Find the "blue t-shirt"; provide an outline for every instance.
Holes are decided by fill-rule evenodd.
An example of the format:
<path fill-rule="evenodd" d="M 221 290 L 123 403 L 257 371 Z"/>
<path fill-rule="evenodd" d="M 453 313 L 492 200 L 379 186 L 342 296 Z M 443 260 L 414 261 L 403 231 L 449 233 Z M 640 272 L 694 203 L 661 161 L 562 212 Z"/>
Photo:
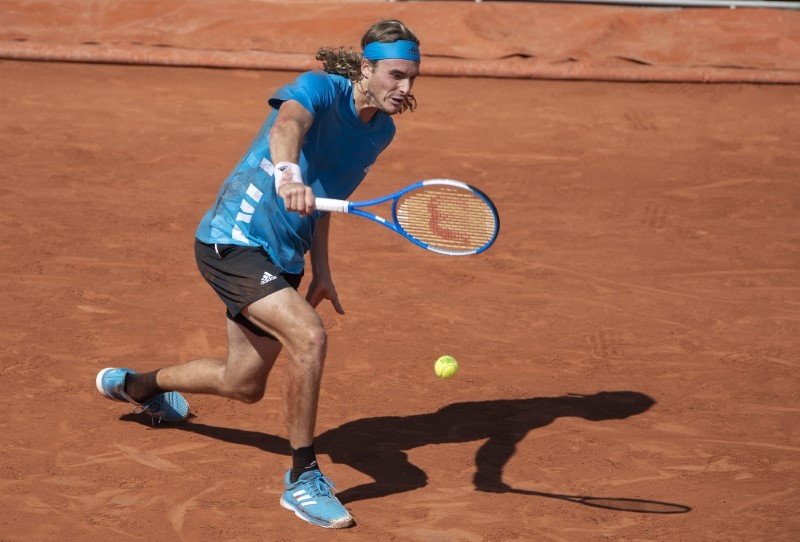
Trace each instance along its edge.
<path fill-rule="evenodd" d="M 310 248 L 320 211 L 301 218 L 299 213 L 287 212 L 274 187 L 274 171 L 269 148 L 269 133 L 282 103 L 288 100 L 296 100 L 313 115 L 314 120 L 303 141 L 299 163 L 305 183 L 311 187 L 316 196 L 346 200 L 357 188 L 380 153 L 389 145 L 395 134 L 395 127 L 391 117 L 378 111 L 368 123 L 361 122 L 356 113 L 353 94 L 353 84 L 348 78 L 320 71 L 311 71 L 300 75 L 294 83 L 281 87 L 269 100 L 272 111 L 248 150 L 223 184 L 213 207 L 206 212 L 195 234 L 201 242 L 263 247 L 284 272 L 301 273 L 304 267 L 304 255 Z"/>

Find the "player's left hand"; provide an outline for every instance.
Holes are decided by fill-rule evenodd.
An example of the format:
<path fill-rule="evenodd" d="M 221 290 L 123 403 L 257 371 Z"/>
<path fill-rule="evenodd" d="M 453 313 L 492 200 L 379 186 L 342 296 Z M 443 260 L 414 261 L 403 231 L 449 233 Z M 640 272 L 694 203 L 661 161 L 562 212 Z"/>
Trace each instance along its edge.
<path fill-rule="evenodd" d="M 315 309 L 322 301 L 326 299 L 330 301 L 337 313 L 342 314 L 346 314 L 340 302 L 333 282 L 330 280 L 319 279 L 315 278 L 310 283 L 306 297 L 306 299 Z"/>

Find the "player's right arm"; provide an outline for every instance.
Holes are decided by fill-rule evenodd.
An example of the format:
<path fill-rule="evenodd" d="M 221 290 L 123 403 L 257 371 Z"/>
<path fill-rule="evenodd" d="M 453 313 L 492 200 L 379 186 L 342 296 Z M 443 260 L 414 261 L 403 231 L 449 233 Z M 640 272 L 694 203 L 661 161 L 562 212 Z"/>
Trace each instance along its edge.
<path fill-rule="evenodd" d="M 270 131 L 270 153 L 273 164 L 277 165 L 281 163 L 298 164 L 304 136 L 312 125 L 314 118 L 312 114 L 296 100 L 287 100 L 281 104 L 275 121 Z M 284 180 L 278 191 L 278 196 L 284 200 L 284 206 L 287 211 L 298 212 L 302 215 L 313 213 L 315 198 L 313 192 L 309 186 L 305 185 L 298 168 L 294 172 L 290 169 L 282 172 L 275 171 L 276 182 L 281 174 Z"/>

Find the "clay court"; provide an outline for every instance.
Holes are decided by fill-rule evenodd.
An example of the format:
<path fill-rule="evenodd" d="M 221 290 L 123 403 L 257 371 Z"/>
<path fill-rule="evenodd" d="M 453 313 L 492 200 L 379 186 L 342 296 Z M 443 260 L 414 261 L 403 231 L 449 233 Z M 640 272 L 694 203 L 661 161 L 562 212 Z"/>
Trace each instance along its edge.
<path fill-rule="evenodd" d="M 717 29 L 753 24 L 760 55 L 728 42 L 718 49 L 730 56 L 752 55 L 738 83 L 729 70 L 690 57 L 653 65 L 658 80 L 647 81 L 640 65 L 609 60 L 599 52 L 575 57 L 584 68 L 559 78 L 545 54 L 494 63 L 522 74 L 477 77 L 464 73 L 492 63 L 485 58 L 444 61 L 457 38 L 445 38 L 433 27 L 452 13 L 493 24 L 497 51 L 524 43 L 519 12 L 543 23 L 534 5 L 459 2 L 367 3 L 349 14 L 338 43 L 349 46 L 378 16 L 399 16 L 414 26 L 444 75 L 423 72 L 415 87 L 419 110 L 396 118 L 398 135 L 354 196 L 367 200 L 425 178 L 454 178 L 479 186 L 496 202 L 501 218 L 501 234 L 490 251 L 458 259 L 429 253 L 361 217 L 333 216 L 330 263 L 346 316 L 321 305 L 330 343 L 317 426 L 319 459 L 358 524 L 344 531 L 325 531 L 302 522 L 278 505 L 289 449 L 280 407 L 281 357 L 260 403 L 248 405 L 205 395 L 188 396 L 193 416 L 186 424 L 153 426 L 125 404 L 104 400 L 95 389 L 95 373 L 108 365 L 150 370 L 180 361 L 226 355 L 224 308 L 196 271 L 192 240 L 198 222 L 267 114 L 267 97 L 299 71 L 158 64 L 154 62 L 62 62 L 20 57 L 21 45 L 80 56 L 85 48 L 147 42 L 159 32 L 191 42 L 196 33 L 166 33 L 155 23 L 130 30 L 119 11 L 90 20 L 68 36 L 56 1 L 50 13 L 60 26 L 48 25 L 40 2 L 8 2 L 16 18 L 0 34 L 9 52 L 0 63 L 0 222 L 2 226 L 0 362 L 0 541 L 173 540 L 524 541 L 643 540 L 796 540 L 800 531 L 800 406 L 798 369 L 800 325 L 800 93 L 797 85 L 800 11 L 724 19 Z M 334 9 L 322 2 L 306 5 L 304 43 L 273 58 L 312 58 L 315 47 L 337 39 L 336 27 L 312 32 L 313 9 Z M 583 7 L 581 18 L 625 21 L 636 8 Z M 461 371 L 451 381 L 436 378 L 432 363 L 443 353 L 459 358 Z M 236 42 L 228 26 L 207 25 L 209 40 Z M 210 1 L 197 6 L 198 18 L 222 17 Z M 669 73 L 691 73 L 697 81 L 669 81 Z M 722 43 L 705 25 L 706 44 Z M 610 80 L 579 76 L 603 70 Z M 244 35 L 259 35 L 251 19 Z"/>

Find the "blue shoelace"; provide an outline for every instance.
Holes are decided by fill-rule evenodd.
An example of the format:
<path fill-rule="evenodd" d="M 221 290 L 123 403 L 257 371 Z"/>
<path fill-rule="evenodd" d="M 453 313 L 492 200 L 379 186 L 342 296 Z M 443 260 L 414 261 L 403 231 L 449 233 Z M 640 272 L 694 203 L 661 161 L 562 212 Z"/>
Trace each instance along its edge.
<path fill-rule="evenodd" d="M 317 497 L 319 496 L 328 497 L 332 496 L 332 492 L 335 488 L 334 484 L 327 478 L 320 475 L 307 482 L 311 484 L 311 489 L 309 492 L 312 497 Z"/>

